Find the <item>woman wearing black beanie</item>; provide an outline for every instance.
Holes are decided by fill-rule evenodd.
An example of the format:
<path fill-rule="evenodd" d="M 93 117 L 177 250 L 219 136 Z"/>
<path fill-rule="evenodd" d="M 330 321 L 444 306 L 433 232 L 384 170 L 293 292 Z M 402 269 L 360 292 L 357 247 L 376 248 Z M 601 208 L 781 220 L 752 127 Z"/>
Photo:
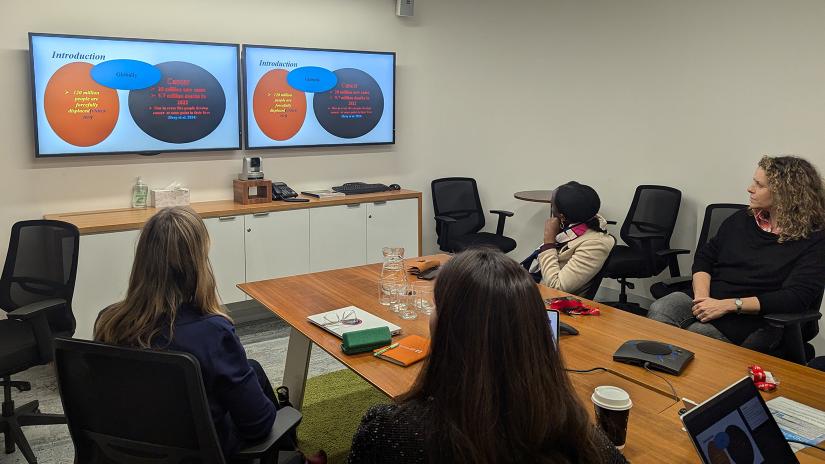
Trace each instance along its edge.
<path fill-rule="evenodd" d="M 599 215 L 600 199 L 595 190 L 589 186 L 572 181 L 557 187 L 553 199 L 553 214 L 545 223 L 543 244 L 538 251 L 538 261 L 541 272 L 541 284 L 577 295 L 593 294 L 592 281 L 604 264 L 615 243 L 615 239 L 606 232 L 606 220 Z"/>

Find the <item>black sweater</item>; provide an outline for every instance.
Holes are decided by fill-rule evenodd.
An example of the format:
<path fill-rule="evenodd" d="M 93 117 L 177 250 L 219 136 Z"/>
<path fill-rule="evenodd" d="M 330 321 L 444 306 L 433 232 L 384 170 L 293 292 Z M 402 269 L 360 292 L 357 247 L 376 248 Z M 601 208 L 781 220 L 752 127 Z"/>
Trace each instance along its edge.
<path fill-rule="evenodd" d="M 760 304 L 760 314 L 804 312 L 809 310 L 825 288 L 825 231 L 814 232 L 807 238 L 779 243 L 777 235 L 761 230 L 746 209 L 734 214 L 721 225 L 716 236 L 697 252 L 693 266 L 693 273 L 706 272 L 711 275 L 710 296 L 717 299 L 757 297 Z M 748 335 L 767 324 L 760 315 L 738 315 L 730 313 L 711 322 L 715 327 L 734 343 L 741 344 Z"/>
<path fill-rule="evenodd" d="M 428 464 L 426 448 L 426 434 L 432 411 L 430 406 L 424 402 L 414 400 L 402 406 L 392 405 L 377 405 L 370 408 L 363 418 L 355 434 L 348 459 L 348 464 Z M 627 460 L 600 430 L 594 427 L 594 440 L 602 455 L 601 464 L 627 464 Z M 502 442 L 501 447 L 507 448 L 507 444 Z M 514 458 L 513 462 L 525 462 Z"/>

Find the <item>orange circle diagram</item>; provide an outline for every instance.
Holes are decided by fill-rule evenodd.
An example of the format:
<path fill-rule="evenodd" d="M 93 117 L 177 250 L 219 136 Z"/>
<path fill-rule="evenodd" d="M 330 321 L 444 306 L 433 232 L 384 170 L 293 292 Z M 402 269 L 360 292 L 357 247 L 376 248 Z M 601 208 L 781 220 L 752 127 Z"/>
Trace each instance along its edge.
<path fill-rule="evenodd" d="M 274 69 L 263 75 L 256 86 L 253 97 L 253 113 L 258 126 L 265 135 L 274 140 L 283 141 L 290 139 L 299 131 L 305 120 L 307 108 L 306 96 L 304 92 L 295 89 L 287 84 L 287 71 L 282 69 Z"/>
<path fill-rule="evenodd" d="M 119 110 L 119 102 L 116 90 L 99 84 L 92 79 L 90 75 L 92 64 L 83 62 L 73 62 L 63 66 L 52 75 L 45 89 L 44 106 L 46 117 L 51 127 L 58 136 L 66 142 L 75 146 L 86 147 L 98 144 L 109 136 L 117 123 Z"/>

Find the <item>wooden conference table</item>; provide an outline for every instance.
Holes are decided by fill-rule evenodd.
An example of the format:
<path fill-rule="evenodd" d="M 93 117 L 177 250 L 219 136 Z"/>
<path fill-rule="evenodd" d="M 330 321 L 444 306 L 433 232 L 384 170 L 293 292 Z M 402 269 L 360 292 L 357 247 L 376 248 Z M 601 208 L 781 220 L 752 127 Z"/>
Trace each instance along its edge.
<path fill-rule="evenodd" d="M 699 460 L 687 435 L 683 432 L 677 415 L 681 405 L 673 396 L 669 387 L 662 379 L 639 367 L 612 361 L 612 353 L 624 342 L 631 339 L 652 339 L 679 345 L 694 352 L 696 357 L 679 376 L 658 373 L 671 381 L 679 396 L 701 402 L 746 375 L 748 365 L 757 364 L 774 373 L 781 383 L 776 393 L 762 393 L 766 401 L 780 395 L 825 411 L 825 372 L 821 372 L 659 323 L 593 302 L 586 302 L 600 307 L 601 316 L 561 317 L 580 331 L 579 336 L 561 336 L 560 349 L 567 368 L 581 370 L 604 366 L 608 371 L 585 374 L 571 373 L 570 377 L 584 407 L 593 413 L 590 396 L 595 386 L 608 384 L 618 386 L 628 391 L 634 403 L 630 416 L 627 444 L 623 452 L 633 462 L 652 462 L 695 463 Z M 239 287 L 292 326 L 283 380 L 297 408 L 301 406 L 312 342 L 316 344 L 391 398 L 404 393 L 412 384 L 420 369 L 421 363 L 405 368 L 375 358 L 369 353 L 351 356 L 344 355 L 340 349 L 341 340 L 307 321 L 307 316 L 352 305 L 362 308 L 402 327 L 402 333 L 429 336 L 428 317 L 422 315 L 413 321 L 402 320 L 379 304 L 377 296 L 381 264 L 375 264 L 243 284 Z M 796 454 L 802 463 L 825 463 L 825 454 L 811 447 Z M 543 297 L 563 296 L 567 294 L 540 286 Z M 430 257 L 447 261 L 447 254 Z"/>

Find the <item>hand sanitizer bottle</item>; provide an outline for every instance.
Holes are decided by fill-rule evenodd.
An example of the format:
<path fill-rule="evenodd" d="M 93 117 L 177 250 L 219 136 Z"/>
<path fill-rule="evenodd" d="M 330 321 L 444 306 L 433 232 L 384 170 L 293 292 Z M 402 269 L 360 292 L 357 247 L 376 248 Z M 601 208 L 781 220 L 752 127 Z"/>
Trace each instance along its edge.
<path fill-rule="evenodd" d="M 147 208 L 148 190 L 148 186 L 143 182 L 141 177 L 138 177 L 136 183 L 133 188 L 132 205 L 133 208 Z"/>

